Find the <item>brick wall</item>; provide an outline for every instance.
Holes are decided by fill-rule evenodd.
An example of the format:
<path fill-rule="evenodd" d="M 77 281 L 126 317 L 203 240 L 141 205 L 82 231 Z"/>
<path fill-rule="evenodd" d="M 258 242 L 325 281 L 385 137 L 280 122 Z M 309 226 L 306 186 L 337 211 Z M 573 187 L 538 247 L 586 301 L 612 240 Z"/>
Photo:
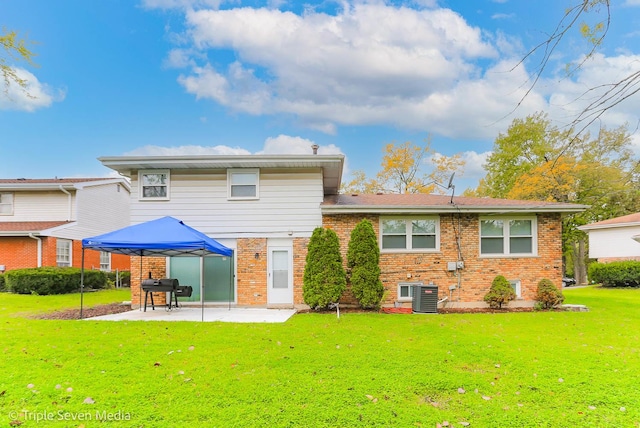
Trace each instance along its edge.
<path fill-rule="evenodd" d="M 481 303 L 495 276 L 500 274 L 511 280 L 521 280 L 522 301 L 533 301 L 538 281 L 543 278 L 547 278 L 561 288 L 562 266 L 561 219 L 559 214 L 542 214 L 538 216 L 538 256 L 523 258 L 502 257 L 498 258 L 479 258 L 479 217 L 473 214 L 456 215 L 440 215 L 440 251 L 433 253 L 382 253 L 380 262 L 381 272 L 381 279 L 386 290 L 386 299 L 383 304 L 392 304 L 397 298 L 397 283 L 402 282 L 414 282 L 433 283 L 439 287 L 439 298 L 449 297 L 451 302 Z M 372 223 L 379 238 L 379 215 L 323 215 L 323 226 L 333 229 L 340 238 L 342 254 L 346 264 L 346 254 L 351 232 L 358 222 L 367 217 Z M 457 230 L 460 231 L 460 250 L 465 268 L 459 271 L 460 279 L 452 272 L 447 271 L 447 262 L 458 261 Z M 341 302 L 350 303 L 354 300 L 348 293 Z M 461 286 L 450 294 L 449 286 L 457 285 L 459 280 Z"/>
<path fill-rule="evenodd" d="M 267 238 L 246 238 L 237 240 L 236 260 L 237 268 L 237 304 L 240 306 L 267 305 Z"/>
<path fill-rule="evenodd" d="M 141 292 L 140 285 L 140 280 L 148 279 L 151 274 L 152 278 L 163 278 L 167 277 L 166 260 L 164 257 L 137 257 L 131 257 L 131 302 L 133 308 L 139 308 L 144 302 L 144 292 Z M 155 304 L 166 304 L 166 293 L 162 292 L 153 294 Z"/>
<path fill-rule="evenodd" d="M 27 237 L 2 237 L 0 240 L 0 265 L 5 265 L 7 270 L 37 267 L 37 240 Z M 57 238 L 51 237 L 40 237 L 42 244 L 42 266 L 57 266 L 56 255 L 56 248 Z M 99 269 L 100 263 L 100 256 L 98 251 L 90 250 L 85 250 L 85 269 Z M 130 270 L 130 257 L 125 255 L 112 254 L 112 269 Z M 73 241 L 72 246 L 72 266 L 80 268 L 82 265 L 82 246 L 81 241 Z"/>

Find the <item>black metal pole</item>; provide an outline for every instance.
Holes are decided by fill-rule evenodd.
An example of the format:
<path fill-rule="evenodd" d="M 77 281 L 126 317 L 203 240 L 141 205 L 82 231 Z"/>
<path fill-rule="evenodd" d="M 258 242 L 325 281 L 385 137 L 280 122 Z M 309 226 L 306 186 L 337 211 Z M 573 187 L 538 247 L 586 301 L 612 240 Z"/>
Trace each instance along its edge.
<path fill-rule="evenodd" d="M 80 319 L 83 319 L 83 299 L 84 279 L 84 268 L 85 250 L 83 246 L 81 256 L 81 281 L 80 288 L 81 300 L 80 315 Z"/>

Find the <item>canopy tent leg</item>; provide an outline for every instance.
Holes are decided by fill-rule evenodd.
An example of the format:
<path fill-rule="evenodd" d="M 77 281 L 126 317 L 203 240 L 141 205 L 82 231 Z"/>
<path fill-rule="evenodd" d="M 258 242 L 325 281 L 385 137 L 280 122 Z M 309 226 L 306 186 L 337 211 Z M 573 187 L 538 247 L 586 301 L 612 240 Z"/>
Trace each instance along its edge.
<path fill-rule="evenodd" d="M 234 280 L 234 276 L 233 265 L 234 263 L 233 252 L 230 258 L 230 264 L 229 262 L 230 270 L 229 293 L 228 294 L 228 309 L 230 312 L 231 306 L 231 297 L 233 292 Z"/>
<path fill-rule="evenodd" d="M 143 275 L 142 271 L 143 267 L 143 260 L 142 262 L 143 254 L 143 250 L 141 250 L 140 253 L 140 259 L 139 280 L 139 311 L 142 311 L 142 291 L 143 291 L 142 287 Z"/>
<path fill-rule="evenodd" d="M 206 270 L 204 266 L 204 250 L 203 248 L 201 255 L 201 267 L 202 271 L 201 280 L 201 290 L 200 294 L 201 302 L 201 322 L 204 322 L 204 298 L 205 298 L 204 294 L 205 272 Z"/>
<path fill-rule="evenodd" d="M 83 319 L 83 301 L 84 279 L 84 270 L 85 250 L 83 246 L 81 254 L 81 277 L 80 292 L 81 298 L 80 315 L 80 319 Z"/>

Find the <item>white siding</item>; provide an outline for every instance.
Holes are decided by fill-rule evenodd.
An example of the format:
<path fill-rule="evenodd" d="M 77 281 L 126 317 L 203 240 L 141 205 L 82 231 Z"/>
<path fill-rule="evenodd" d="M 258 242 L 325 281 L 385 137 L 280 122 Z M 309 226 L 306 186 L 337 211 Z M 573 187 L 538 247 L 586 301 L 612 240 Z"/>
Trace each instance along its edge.
<path fill-rule="evenodd" d="M 2 216 L 1 221 L 25 222 L 36 221 L 74 221 L 76 213 L 75 208 L 76 203 L 74 192 L 72 189 L 71 194 L 71 206 L 69 203 L 69 196 L 61 191 L 32 191 L 26 192 L 14 191 L 14 211 L 12 216 Z"/>
<path fill-rule="evenodd" d="M 322 172 L 320 168 L 304 170 L 260 170 L 260 192 L 258 200 L 227 200 L 227 175 L 225 170 L 211 171 L 171 171 L 170 191 L 171 199 L 167 201 L 138 201 L 138 191 L 137 174 L 133 174 L 131 217 L 133 225 L 168 215 L 175 217 L 206 234 L 218 238 L 267 237 L 310 236 L 314 228 L 321 225 L 321 214 L 319 206 L 323 199 Z"/>
<path fill-rule="evenodd" d="M 633 236 L 640 234 L 640 226 L 626 227 L 600 229 L 596 229 L 588 231 L 589 239 L 589 258 L 595 258 L 612 257 L 617 258 L 636 257 L 640 257 L 640 244 L 632 239 Z"/>
<path fill-rule="evenodd" d="M 101 185 L 85 187 L 77 191 L 77 207 L 78 217 L 75 225 L 54 230 L 50 235 L 68 239 L 81 239 L 113 231 L 130 225 L 130 194 L 124 186 L 114 183 Z"/>

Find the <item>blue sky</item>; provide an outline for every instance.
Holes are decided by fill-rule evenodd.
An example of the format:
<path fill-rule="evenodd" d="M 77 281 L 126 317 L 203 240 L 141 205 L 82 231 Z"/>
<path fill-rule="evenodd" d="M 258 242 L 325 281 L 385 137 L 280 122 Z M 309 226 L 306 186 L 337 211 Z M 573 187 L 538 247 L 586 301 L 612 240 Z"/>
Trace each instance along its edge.
<path fill-rule="evenodd" d="M 572 100 L 586 88 L 640 70 L 640 0 L 612 0 L 612 28 L 599 54 L 570 80 L 561 73 L 565 64 L 578 60 L 588 47 L 575 32 L 554 56 L 546 76 L 514 113 L 536 64 L 531 61 L 509 71 L 529 48 L 545 39 L 571 2 L 566 0 L 350 1 L 332 2 L 185 0 L 3 0 L 0 4 L 1 24 L 36 42 L 36 68 L 17 63 L 21 75 L 29 80 L 31 99 L 10 88 L 0 99 L 0 178 L 32 178 L 106 176 L 112 173 L 95 159 L 101 156 L 128 155 L 268 153 L 311 153 L 310 144 L 320 144 L 320 153 L 345 153 L 348 172 L 361 169 L 373 176 L 379 169 L 384 145 L 409 141 L 420 145 L 430 136 L 433 150 L 444 155 L 461 154 L 466 162 L 464 174 L 455 181 L 458 189 L 475 186 L 483 174 L 481 166 L 499 132 L 504 132 L 514 118 L 544 110 L 560 126 L 582 105 Z M 635 126 L 640 108 L 639 95 L 607 114 L 602 124 L 613 127 L 628 122 Z M 634 136 L 640 154 L 640 137 Z"/>

